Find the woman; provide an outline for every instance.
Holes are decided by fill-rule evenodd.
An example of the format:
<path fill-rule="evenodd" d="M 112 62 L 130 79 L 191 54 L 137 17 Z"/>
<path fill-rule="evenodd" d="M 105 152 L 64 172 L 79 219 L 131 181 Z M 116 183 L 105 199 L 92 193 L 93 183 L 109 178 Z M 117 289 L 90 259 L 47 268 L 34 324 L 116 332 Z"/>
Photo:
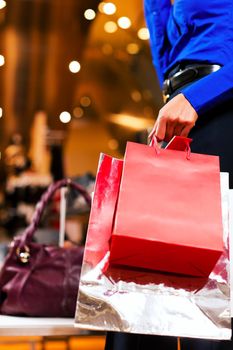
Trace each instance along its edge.
<path fill-rule="evenodd" d="M 193 152 L 219 155 L 221 170 L 230 173 L 230 187 L 233 188 L 233 0 L 175 0 L 173 5 L 169 0 L 145 0 L 145 14 L 150 34 L 153 60 L 163 91 L 167 103 L 160 110 L 150 137 L 155 137 L 159 140 L 168 141 L 175 135 L 188 136 L 193 139 L 191 146 Z M 177 340 L 172 337 L 149 336 L 117 333 L 108 333 L 105 350 L 124 350 L 177 349 Z M 192 339 L 181 339 L 181 350 L 224 350 L 233 349 L 233 341 L 215 341 Z"/>
<path fill-rule="evenodd" d="M 151 44 L 153 59 L 164 94 L 170 100 L 159 112 L 152 134 L 154 134 L 158 139 L 168 141 L 175 135 L 188 136 L 193 138 L 192 149 L 195 152 L 220 155 L 221 170 L 230 172 L 230 187 L 233 187 L 233 148 L 231 143 L 233 122 L 233 23 L 232 19 L 233 5 L 232 0 L 175 0 L 173 5 L 167 0 L 145 0 L 145 10 L 146 18 L 151 37 Z"/>

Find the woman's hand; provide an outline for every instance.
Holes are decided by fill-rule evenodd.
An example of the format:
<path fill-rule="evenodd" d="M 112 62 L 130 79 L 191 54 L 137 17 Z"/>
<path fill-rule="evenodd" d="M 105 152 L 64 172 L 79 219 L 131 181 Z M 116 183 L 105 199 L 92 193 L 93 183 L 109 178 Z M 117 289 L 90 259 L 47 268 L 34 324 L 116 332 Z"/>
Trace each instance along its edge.
<path fill-rule="evenodd" d="M 195 110 L 189 102 L 182 93 L 180 93 L 169 101 L 168 103 L 161 108 L 159 112 L 158 117 L 152 130 L 149 136 L 150 139 L 155 135 L 159 141 L 165 140 L 163 141 L 169 142 L 175 135 L 187 137 L 190 131 L 194 126 L 198 116 Z"/>

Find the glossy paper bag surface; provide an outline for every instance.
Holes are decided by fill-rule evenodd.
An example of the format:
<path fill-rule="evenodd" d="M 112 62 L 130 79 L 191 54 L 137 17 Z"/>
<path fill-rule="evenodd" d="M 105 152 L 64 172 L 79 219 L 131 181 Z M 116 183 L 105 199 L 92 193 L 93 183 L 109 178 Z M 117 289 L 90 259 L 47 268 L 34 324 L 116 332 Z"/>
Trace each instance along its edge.
<path fill-rule="evenodd" d="M 122 171 L 123 161 L 101 153 L 100 157 L 96 180 L 89 221 L 85 251 L 85 260 L 92 266 L 94 266 L 102 260 L 109 248 L 109 241 L 111 237 L 116 204 L 117 202 L 118 195 Z"/>
<path fill-rule="evenodd" d="M 114 265 L 123 265 L 195 276 L 208 276 L 214 267 L 223 250 L 222 234 L 223 236 L 221 208 L 220 183 L 219 158 L 215 156 L 211 156 L 192 153 L 189 160 L 186 156 L 186 152 L 171 150 L 160 150 L 158 154 L 153 147 L 129 142 L 127 145 L 113 231 L 111 244 L 110 263 Z"/>

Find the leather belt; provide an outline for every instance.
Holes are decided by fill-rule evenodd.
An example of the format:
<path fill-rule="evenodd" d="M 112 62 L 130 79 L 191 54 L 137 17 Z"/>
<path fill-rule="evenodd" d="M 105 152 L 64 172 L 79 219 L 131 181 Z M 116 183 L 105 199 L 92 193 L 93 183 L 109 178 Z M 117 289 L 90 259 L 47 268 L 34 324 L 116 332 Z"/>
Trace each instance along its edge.
<path fill-rule="evenodd" d="M 184 85 L 193 81 L 197 79 L 199 79 L 211 73 L 216 71 L 221 68 L 221 66 L 216 64 L 203 64 L 197 65 L 199 64 L 195 64 L 193 65 L 189 65 L 184 68 L 179 70 L 174 74 L 166 79 L 165 80 L 163 84 L 163 92 L 164 102 L 166 102 L 173 93 Z"/>

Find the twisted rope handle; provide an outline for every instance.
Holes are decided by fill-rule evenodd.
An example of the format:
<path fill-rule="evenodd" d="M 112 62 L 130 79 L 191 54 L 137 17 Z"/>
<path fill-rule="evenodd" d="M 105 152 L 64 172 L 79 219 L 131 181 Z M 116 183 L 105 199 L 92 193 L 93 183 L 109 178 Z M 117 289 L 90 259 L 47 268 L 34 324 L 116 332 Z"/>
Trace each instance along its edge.
<path fill-rule="evenodd" d="M 34 233 L 38 227 L 40 220 L 46 205 L 58 189 L 68 186 L 73 188 L 82 195 L 88 205 L 91 206 L 91 197 L 87 191 L 81 186 L 70 179 L 62 179 L 50 185 L 47 190 L 42 196 L 40 200 L 37 204 L 32 218 L 31 223 L 24 232 L 21 237 L 21 242 L 20 247 L 22 248 L 25 246 L 32 240 Z"/>

